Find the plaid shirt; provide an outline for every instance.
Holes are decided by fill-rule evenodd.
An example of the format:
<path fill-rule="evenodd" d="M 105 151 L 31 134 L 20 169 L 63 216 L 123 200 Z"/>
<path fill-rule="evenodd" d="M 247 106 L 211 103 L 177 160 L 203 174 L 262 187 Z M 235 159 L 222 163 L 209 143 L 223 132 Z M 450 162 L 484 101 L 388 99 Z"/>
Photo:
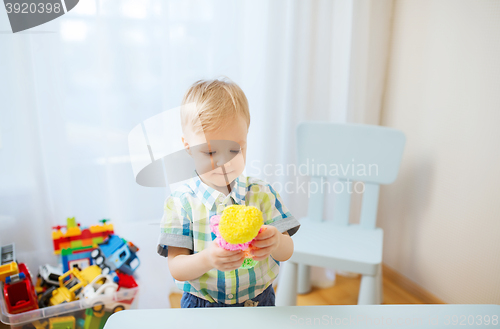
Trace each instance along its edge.
<path fill-rule="evenodd" d="M 282 233 L 287 231 L 291 237 L 298 229 L 300 225 L 284 205 L 278 193 L 267 183 L 257 178 L 247 177 L 242 174 L 231 183 L 231 192 L 227 196 L 203 183 L 198 176 L 194 177 L 171 194 L 165 202 L 164 213 L 161 223 L 161 233 L 159 238 L 158 253 L 163 256 L 167 256 L 168 246 L 183 247 L 191 250 L 191 253 L 197 253 L 208 247 L 209 243 L 216 238 L 210 229 L 209 218 L 214 215 L 220 215 L 225 208 L 231 204 L 250 205 L 257 207 L 263 212 L 264 225 L 273 225 Z M 230 304 L 240 303 L 253 298 L 265 290 L 275 279 L 279 271 L 279 262 L 270 257 L 258 262 L 255 267 L 248 269 L 238 269 L 231 271 L 220 271 L 214 268 L 196 279 L 187 281 L 181 281 L 175 280 L 176 285 L 182 290 L 209 301 Z"/>

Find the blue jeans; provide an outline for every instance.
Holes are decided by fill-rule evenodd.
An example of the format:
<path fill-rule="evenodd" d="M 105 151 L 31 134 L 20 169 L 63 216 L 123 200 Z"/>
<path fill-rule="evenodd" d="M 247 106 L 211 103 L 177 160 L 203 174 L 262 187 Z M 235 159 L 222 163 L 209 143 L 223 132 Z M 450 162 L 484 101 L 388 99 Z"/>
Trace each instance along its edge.
<path fill-rule="evenodd" d="M 245 306 L 244 302 L 235 304 L 228 304 L 216 302 L 212 303 L 187 292 L 183 292 L 181 300 L 181 308 L 188 308 L 211 307 L 241 307 Z M 262 293 L 250 300 L 258 302 L 257 306 L 275 306 L 275 293 L 271 284 Z"/>

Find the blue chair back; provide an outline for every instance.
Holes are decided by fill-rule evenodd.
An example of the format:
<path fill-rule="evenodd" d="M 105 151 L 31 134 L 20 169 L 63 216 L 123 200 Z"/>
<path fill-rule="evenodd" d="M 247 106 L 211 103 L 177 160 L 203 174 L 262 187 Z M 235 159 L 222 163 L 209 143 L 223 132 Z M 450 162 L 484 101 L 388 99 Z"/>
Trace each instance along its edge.
<path fill-rule="evenodd" d="M 406 139 L 404 133 L 392 128 L 379 126 L 359 124 L 345 124 L 309 121 L 299 124 L 297 128 L 297 149 L 299 173 L 309 175 L 311 179 L 311 188 L 308 209 L 308 217 L 315 220 L 323 220 L 324 194 L 325 186 L 335 193 L 335 203 L 333 220 L 336 225 L 347 226 L 349 222 L 349 214 L 351 195 L 357 186 L 356 192 L 362 190 L 362 184 L 355 182 L 364 182 L 363 199 L 361 209 L 360 226 L 367 229 L 374 229 L 376 225 L 376 217 L 380 184 L 390 184 L 396 179 L 400 166 Z M 326 177 L 336 177 L 339 181 L 332 183 Z M 319 187 L 312 190 L 312 186 Z"/>

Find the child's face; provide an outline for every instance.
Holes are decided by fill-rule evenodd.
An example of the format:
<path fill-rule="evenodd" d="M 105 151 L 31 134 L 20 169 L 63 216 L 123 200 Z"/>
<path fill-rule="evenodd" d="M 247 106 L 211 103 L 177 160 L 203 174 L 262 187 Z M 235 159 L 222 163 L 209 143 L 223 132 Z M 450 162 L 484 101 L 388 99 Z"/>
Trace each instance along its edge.
<path fill-rule="evenodd" d="M 234 181 L 243 171 L 246 163 L 246 149 L 247 135 L 248 131 L 246 122 L 241 116 L 233 119 L 221 130 L 213 133 L 209 132 L 196 134 L 190 134 L 187 139 L 183 137 L 182 141 L 195 162 L 196 169 L 202 181 L 209 186 L 227 195 L 228 191 L 227 185 Z"/>

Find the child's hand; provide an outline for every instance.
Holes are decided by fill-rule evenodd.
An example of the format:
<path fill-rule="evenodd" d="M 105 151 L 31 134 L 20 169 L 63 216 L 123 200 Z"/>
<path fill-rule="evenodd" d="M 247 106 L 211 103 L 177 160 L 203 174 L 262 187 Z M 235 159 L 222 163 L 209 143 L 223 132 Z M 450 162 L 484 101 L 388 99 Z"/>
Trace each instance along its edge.
<path fill-rule="evenodd" d="M 210 244 L 206 254 L 208 263 L 210 264 L 211 268 L 215 268 L 221 271 L 231 271 L 236 269 L 240 267 L 244 260 L 244 252 L 240 250 L 236 251 L 231 251 L 221 248 L 217 242 L 214 239 Z"/>
<path fill-rule="evenodd" d="M 253 247 L 251 251 L 254 260 L 258 261 L 266 259 L 272 253 L 277 249 L 280 243 L 282 235 L 276 227 L 268 225 L 263 225 L 266 229 L 258 234 L 255 240 L 252 244 Z"/>

